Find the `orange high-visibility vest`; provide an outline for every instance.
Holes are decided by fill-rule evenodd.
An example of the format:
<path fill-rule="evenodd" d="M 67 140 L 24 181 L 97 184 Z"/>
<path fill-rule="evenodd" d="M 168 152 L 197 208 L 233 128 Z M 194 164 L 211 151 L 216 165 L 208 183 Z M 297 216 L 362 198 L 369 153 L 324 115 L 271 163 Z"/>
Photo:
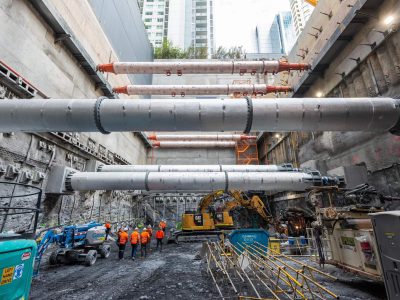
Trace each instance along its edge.
<path fill-rule="evenodd" d="M 151 228 L 147 228 L 147 233 L 148 233 L 150 238 L 151 238 L 153 231 Z"/>
<path fill-rule="evenodd" d="M 164 231 L 160 230 L 159 229 L 156 233 L 156 239 L 163 239 L 164 237 Z"/>
<path fill-rule="evenodd" d="M 149 241 L 150 237 L 149 233 L 145 231 L 143 231 L 140 235 L 140 239 L 142 244 L 146 244 Z"/>
<path fill-rule="evenodd" d="M 124 231 L 123 231 L 119 233 L 119 244 L 122 244 L 123 245 L 127 243 L 128 239 L 129 238 L 127 233 Z"/>
<path fill-rule="evenodd" d="M 135 231 L 133 232 L 132 233 L 130 239 L 131 244 L 136 244 L 140 243 L 140 236 L 139 232 Z"/>

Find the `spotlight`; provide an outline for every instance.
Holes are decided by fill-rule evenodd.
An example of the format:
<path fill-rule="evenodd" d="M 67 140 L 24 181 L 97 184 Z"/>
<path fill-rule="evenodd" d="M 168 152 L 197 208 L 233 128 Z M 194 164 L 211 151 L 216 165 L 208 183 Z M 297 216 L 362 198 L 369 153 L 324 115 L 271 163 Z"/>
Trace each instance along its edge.
<path fill-rule="evenodd" d="M 280 134 L 276 133 L 278 134 L 275 134 L 275 138 L 280 138 Z"/>
<path fill-rule="evenodd" d="M 387 16 L 384 20 L 384 24 L 389 25 L 390 25 L 394 22 L 394 18 L 391 14 L 390 16 Z"/>
<path fill-rule="evenodd" d="M 319 98 L 323 96 L 323 93 L 320 91 L 319 90 L 316 94 L 316 98 L 317 97 Z"/>

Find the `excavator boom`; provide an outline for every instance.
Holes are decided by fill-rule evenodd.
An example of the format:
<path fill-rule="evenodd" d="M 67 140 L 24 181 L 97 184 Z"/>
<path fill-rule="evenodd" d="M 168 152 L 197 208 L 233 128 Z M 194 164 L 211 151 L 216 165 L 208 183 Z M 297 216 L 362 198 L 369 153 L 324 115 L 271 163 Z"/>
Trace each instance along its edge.
<path fill-rule="evenodd" d="M 207 195 L 203 198 L 202 199 L 199 204 L 199 211 L 202 213 L 206 213 L 211 203 L 217 198 L 223 195 L 224 193 L 224 191 L 222 190 L 218 190 Z"/>

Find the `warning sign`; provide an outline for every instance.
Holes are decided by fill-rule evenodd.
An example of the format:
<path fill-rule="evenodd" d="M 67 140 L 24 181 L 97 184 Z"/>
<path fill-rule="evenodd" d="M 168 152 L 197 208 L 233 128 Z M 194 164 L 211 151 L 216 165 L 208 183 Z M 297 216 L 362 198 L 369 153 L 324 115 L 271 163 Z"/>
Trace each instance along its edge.
<path fill-rule="evenodd" d="M 1 280 L 0 285 L 3 285 L 11 283 L 13 279 L 14 272 L 15 266 L 3 269 L 2 276 Z"/>
<path fill-rule="evenodd" d="M 17 265 L 15 268 L 13 279 L 14 280 L 21 278 L 23 273 L 24 265 L 25 264 L 19 264 L 21 265 Z"/>

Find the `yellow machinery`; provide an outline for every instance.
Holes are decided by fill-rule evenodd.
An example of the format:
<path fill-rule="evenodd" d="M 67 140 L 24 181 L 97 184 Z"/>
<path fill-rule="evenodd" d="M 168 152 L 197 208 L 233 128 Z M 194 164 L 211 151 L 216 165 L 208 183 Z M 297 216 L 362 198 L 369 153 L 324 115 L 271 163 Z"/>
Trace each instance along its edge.
<path fill-rule="evenodd" d="M 199 205 L 198 209 L 199 213 L 184 213 L 182 216 L 182 230 L 185 231 L 213 230 L 217 228 L 231 228 L 234 226 L 232 217 L 229 214 L 229 212 L 216 212 L 213 217 L 212 213 L 208 212 L 208 208 L 213 201 L 220 197 L 224 195 L 224 191 L 220 190 L 209 194 L 202 199 Z"/>
<path fill-rule="evenodd" d="M 243 207 L 247 208 L 247 209 L 256 211 L 262 218 L 265 221 L 269 222 L 270 218 L 267 214 L 265 206 L 261 199 L 256 195 L 254 195 L 249 199 L 245 199 L 243 198 L 243 194 L 239 191 L 233 191 L 228 194 L 234 198 L 234 200 L 225 203 L 224 212 L 225 213 L 226 212 L 229 216 L 229 212 L 233 209 L 240 206 Z"/>
<path fill-rule="evenodd" d="M 252 199 L 244 199 L 243 194 L 239 191 L 231 191 L 226 194 L 234 199 L 226 202 L 221 212 L 216 212 L 213 214 L 208 211 L 208 207 L 217 199 L 225 195 L 224 191 L 220 190 L 207 195 L 201 201 L 199 205 L 198 213 L 186 213 L 182 215 L 182 230 L 186 231 L 209 230 L 234 228 L 234 223 L 233 219 L 229 212 L 236 207 L 244 207 L 250 210 L 256 211 L 262 218 L 264 220 L 268 222 L 270 218 L 268 216 L 266 212 L 265 205 L 259 197 L 255 195 L 250 198 Z"/>
<path fill-rule="evenodd" d="M 215 226 L 214 219 L 212 218 L 210 213 L 184 213 L 182 216 L 182 230 L 185 231 L 211 230 L 215 230 Z"/>

